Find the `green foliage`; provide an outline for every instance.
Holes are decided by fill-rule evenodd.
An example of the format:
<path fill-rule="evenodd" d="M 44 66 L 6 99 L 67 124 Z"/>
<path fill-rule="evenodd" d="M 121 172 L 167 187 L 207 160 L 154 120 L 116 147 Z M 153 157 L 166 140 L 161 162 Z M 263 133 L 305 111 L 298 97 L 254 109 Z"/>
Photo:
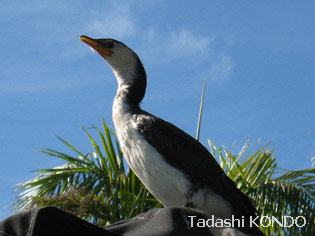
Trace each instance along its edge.
<path fill-rule="evenodd" d="M 66 161 L 65 165 L 49 169 L 37 170 L 39 176 L 20 184 L 17 190 L 21 192 L 18 196 L 18 200 L 14 203 L 17 209 L 22 210 L 38 206 L 55 206 L 67 211 L 101 226 L 107 225 L 123 219 L 128 219 L 140 213 L 147 208 L 161 207 L 160 203 L 148 192 L 132 171 L 125 166 L 121 150 L 114 132 L 107 127 L 103 120 L 103 132 L 96 127 L 92 127 L 97 133 L 100 139 L 100 147 L 87 130 L 83 128 L 93 147 L 93 151 L 84 155 L 64 139 L 58 138 L 77 155 L 72 156 L 47 148 L 40 152 Z M 229 149 L 216 146 L 213 141 L 209 140 L 209 145 L 212 153 L 224 171 L 252 201 L 260 216 L 273 216 L 280 220 L 282 216 L 304 216 L 307 220 L 307 226 L 300 228 L 296 227 L 282 228 L 275 224 L 269 227 L 261 227 L 262 231 L 268 236 L 298 235 L 309 236 L 315 234 L 315 157 L 312 158 L 313 168 L 299 171 L 277 169 L 273 151 L 268 150 L 268 144 L 256 150 L 256 145 L 248 151 L 249 142 L 245 143 L 238 155 L 233 154 L 233 146 Z M 203 84 L 197 128 L 196 139 L 199 140 L 206 80 Z"/>
<path fill-rule="evenodd" d="M 48 148 L 40 152 L 64 160 L 66 164 L 55 168 L 38 170 L 39 176 L 21 184 L 18 190 L 20 190 L 19 198 L 15 203 L 16 208 L 21 210 L 31 208 L 35 206 L 55 206 L 74 214 L 93 223 L 103 226 L 121 220 L 130 218 L 142 212 L 146 208 L 162 207 L 159 202 L 150 195 L 132 171 L 125 166 L 122 154 L 116 137 L 103 120 L 103 132 L 96 127 L 92 127 L 99 138 L 99 146 L 87 129 L 83 128 L 94 149 L 91 153 L 84 154 L 63 139 L 59 138 L 67 147 L 74 152 L 75 156 L 68 155 Z M 315 169 L 296 171 L 280 170 L 275 162 L 274 153 L 268 149 L 269 144 L 257 149 L 255 145 L 250 151 L 248 141 L 237 155 L 233 154 L 233 146 L 229 149 L 217 146 L 209 139 L 211 152 L 227 175 L 236 183 L 239 188 L 251 198 L 260 215 L 274 216 L 278 219 L 285 215 L 294 216 L 304 216 L 307 220 L 307 226 L 302 228 L 293 227 L 289 228 L 280 228 L 276 223 L 273 227 L 261 228 L 267 235 L 312 235 L 314 231 L 315 218 L 314 220 L 315 204 L 314 179 Z"/>
<path fill-rule="evenodd" d="M 45 154 L 65 160 L 66 164 L 55 168 L 38 170 L 39 176 L 21 184 L 18 190 L 20 190 L 19 198 L 15 203 L 16 208 L 21 210 L 31 208 L 35 206 L 55 206 L 74 214 L 93 223 L 103 226 L 121 220 L 131 218 L 140 213 L 146 208 L 162 207 L 157 200 L 152 197 L 132 171 L 125 166 L 122 154 L 116 137 L 103 120 L 103 132 L 96 127 L 92 127 L 98 136 L 100 144 L 99 146 L 87 129 L 83 128 L 92 145 L 94 150 L 88 154 L 84 154 L 63 139 L 59 138 L 66 146 L 74 152 L 75 156 L 68 155 L 48 148 L 40 151 Z M 233 146 L 229 149 L 217 146 L 209 140 L 211 152 L 227 175 L 236 183 L 239 188 L 251 198 L 260 215 L 274 216 L 278 219 L 285 215 L 294 216 L 304 216 L 307 220 L 307 226 L 302 228 L 293 227 L 289 228 L 280 228 L 276 223 L 273 227 L 261 228 L 267 235 L 311 235 L 315 232 L 312 227 L 315 223 L 314 215 L 315 209 L 314 177 L 315 169 L 296 171 L 281 170 L 277 168 L 273 152 L 268 149 L 268 144 L 256 150 L 256 146 L 248 151 L 249 141 L 245 144 L 238 155 L 233 154 Z"/>
<path fill-rule="evenodd" d="M 315 225 L 315 168 L 298 171 L 281 170 L 277 168 L 277 165 L 273 156 L 274 153 L 268 149 L 268 145 L 263 146 L 256 151 L 248 151 L 249 141 L 244 145 L 240 153 L 237 156 L 232 153 L 233 146 L 229 149 L 224 147 L 220 148 L 213 143 L 210 139 L 209 144 L 213 154 L 219 162 L 221 167 L 243 192 L 249 196 L 258 211 L 260 216 L 273 216 L 280 220 L 282 216 L 292 216 L 290 217 L 304 216 L 307 221 L 307 225 L 301 228 L 295 227 L 286 228 L 276 225 L 260 229 L 268 235 L 314 235 L 315 231 L 314 225 Z"/>
<path fill-rule="evenodd" d="M 40 152 L 63 160 L 67 162 L 65 165 L 50 169 L 45 169 L 37 170 L 40 175 L 20 185 L 18 190 L 22 192 L 18 195 L 19 199 L 15 203 L 16 208 L 21 210 L 31 208 L 35 206 L 55 206 L 74 214 L 93 223 L 103 226 L 121 220 L 130 218 L 140 213 L 146 208 L 151 208 L 161 206 L 149 193 L 132 171 L 125 167 L 121 151 L 117 139 L 114 134 L 103 120 L 103 132 L 97 128 L 93 127 L 100 139 L 101 146 L 98 145 L 87 129 L 83 128 L 89 139 L 94 149 L 91 153 L 84 154 L 68 143 L 65 139 L 59 138 L 65 145 L 74 152 L 76 156 L 72 156 L 47 148 Z"/>

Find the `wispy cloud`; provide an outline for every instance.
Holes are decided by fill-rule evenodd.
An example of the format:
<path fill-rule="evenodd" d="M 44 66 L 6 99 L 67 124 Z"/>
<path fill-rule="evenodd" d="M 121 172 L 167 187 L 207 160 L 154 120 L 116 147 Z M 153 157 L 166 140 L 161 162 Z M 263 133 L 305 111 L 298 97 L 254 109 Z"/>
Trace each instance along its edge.
<path fill-rule="evenodd" d="M 231 59 L 231 58 L 225 55 L 219 55 L 216 60 L 212 65 L 209 71 L 206 72 L 208 78 L 214 81 L 215 80 L 221 80 L 226 78 L 232 74 L 235 65 Z"/>
<path fill-rule="evenodd" d="M 186 60 L 192 59 L 203 58 L 211 52 L 210 45 L 214 38 L 209 38 L 198 35 L 189 30 L 185 29 L 180 30 L 176 32 L 164 33 L 151 28 L 140 33 L 142 40 L 141 49 L 144 53 L 144 56 L 147 60 L 155 63 L 160 62 L 164 63 L 182 58 Z"/>
<path fill-rule="evenodd" d="M 122 39 L 132 35 L 136 32 L 135 23 L 131 16 L 131 10 L 129 6 L 118 6 L 114 4 L 111 10 L 105 16 L 99 15 L 86 26 L 87 30 L 96 35 L 102 37 L 106 34 L 109 37 L 118 38 Z"/>
<path fill-rule="evenodd" d="M 96 13 L 94 19 L 86 25 L 86 30 L 96 37 L 104 37 L 104 35 L 122 40 L 131 40 L 136 39 L 140 49 L 145 52 L 145 56 L 147 56 L 150 61 L 163 61 L 161 62 L 169 61 L 180 58 L 187 58 L 198 55 L 203 56 L 210 51 L 209 44 L 215 39 L 202 36 L 188 29 L 182 29 L 170 32 L 163 32 L 149 25 L 145 28 L 137 23 L 137 16 L 132 13 L 132 7 L 129 5 L 120 6 L 122 5 L 112 4 L 110 11 L 104 16 Z"/>
<path fill-rule="evenodd" d="M 199 33 L 189 29 L 181 29 L 169 32 L 164 32 L 152 26 L 143 27 L 137 24 L 137 15 L 133 14 L 132 6 L 127 4 L 123 6 L 113 3 L 110 10 L 106 16 L 96 14 L 96 17 L 86 25 L 87 30 L 93 35 L 111 37 L 123 40 L 131 41 L 135 40 L 136 51 L 141 53 L 141 57 L 148 63 L 167 63 L 176 60 L 183 60 L 188 61 L 196 66 L 199 64 L 204 68 L 209 68 L 198 70 L 200 74 L 196 77 L 210 78 L 214 80 L 224 79 L 230 76 L 234 68 L 234 64 L 232 60 L 229 56 L 215 50 L 212 44 L 216 38 L 204 36 Z M 205 71 L 203 74 L 201 71 Z"/>
<path fill-rule="evenodd" d="M 65 70 L 62 61 L 73 62 L 86 56 L 90 52 L 81 45 L 77 37 L 81 34 L 87 34 L 93 37 L 110 37 L 122 40 L 133 47 L 139 54 L 145 63 L 157 64 L 178 61 L 178 63 L 190 63 L 196 72 L 192 77 L 210 77 L 214 79 L 223 79 L 230 76 L 234 67 L 232 59 L 227 55 L 216 51 L 214 46 L 215 38 L 203 35 L 193 29 L 185 28 L 169 31 L 150 24 L 142 24 L 139 17 L 135 12 L 131 4 L 117 4 L 111 1 L 105 10 L 92 10 L 87 12 L 84 20 L 64 17 L 66 13 L 62 11 L 62 4 L 42 4 L 33 8 L 29 4 L 16 13 L 19 17 L 32 17 L 36 24 L 28 26 L 32 34 L 26 34 L 21 40 L 18 32 L 22 32 L 25 26 L 21 22 L 15 25 L 15 30 L 7 34 L 18 39 L 12 47 L 17 48 L 14 53 L 2 47 L 4 61 L 0 66 L 2 78 L 2 87 L 6 91 L 5 94 L 17 92 L 57 91 L 61 89 L 70 89 L 72 85 L 77 86 L 75 81 L 69 79 L 69 86 L 65 84 L 60 87 L 57 79 L 58 69 Z M 56 19 L 44 18 L 40 21 L 35 20 L 41 15 L 49 14 L 56 8 L 60 18 L 64 20 L 64 25 L 57 24 Z M 55 73 L 47 72 L 49 67 Z M 51 83 L 46 82 L 49 77 Z M 38 80 L 35 78 L 43 78 Z"/>
<path fill-rule="evenodd" d="M 195 35 L 190 31 L 186 30 L 181 30 L 181 31 L 171 34 L 170 40 L 171 39 L 170 47 L 176 50 L 182 50 L 184 49 L 188 51 L 203 51 L 208 49 L 208 46 L 210 42 L 214 40 L 214 39 L 209 38 L 200 36 L 199 37 Z"/>

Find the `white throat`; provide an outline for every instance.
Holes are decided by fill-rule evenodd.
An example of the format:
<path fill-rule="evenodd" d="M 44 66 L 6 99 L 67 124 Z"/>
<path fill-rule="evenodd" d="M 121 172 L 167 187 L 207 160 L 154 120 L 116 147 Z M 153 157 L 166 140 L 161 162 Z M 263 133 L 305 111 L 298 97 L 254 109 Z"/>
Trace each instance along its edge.
<path fill-rule="evenodd" d="M 118 85 L 117 93 L 125 88 L 129 87 L 132 83 L 134 79 L 134 71 L 127 69 L 129 70 L 115 70 L 114 68 L 112 69 L 117 81 Z"/>
<path fill-rule="evenodd" d="M 118 83 L 118 91 L 122 85 L 130 85 L 133 83 L 135 72 L 136 65 L 136 61 L 134 57 L 130 52 L 129 50 L 122 50 L 116 49 L 118 50 L 117 54 L 115 53 L 111 56 L 113 57 L 107 58 L 105 59 L 112 69 Z"/>
<path fill-rule="evenodd" d="M 116 91 L 116 96 L 115 96 L 112 108 L 112 118 L 114 122 L 116 129 L 121 126 L 126 121 L 128 113 L 130 115 L 131 110 L 131 106 L 128 104 L 127 99 L 125 95 L 130 87 L 131 86 L 130 84 L 133 78 L 132 79 L 133 74 L 129 72 L 130 73 L 126 73 L 126 71 L 118 71 L 114 69 L 113 68 L 113 72 L 117 80 L 118 84 L 117 93 Z"/>

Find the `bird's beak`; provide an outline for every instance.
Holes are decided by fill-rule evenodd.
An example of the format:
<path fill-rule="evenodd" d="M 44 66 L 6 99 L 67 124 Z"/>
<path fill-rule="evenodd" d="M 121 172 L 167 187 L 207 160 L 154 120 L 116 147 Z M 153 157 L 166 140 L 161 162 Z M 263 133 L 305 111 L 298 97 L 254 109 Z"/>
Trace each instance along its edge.
<path fill-rule="evenodd" d="M 87 36 L 82 35 L 81 37 L 80 35 L 80 40 L 85 43 L 89 45 L 90 47 L 96 51 L 105 59 L 107 57 L 111 57 L 114 52 L 114 51 L 106 47 L 96 40 Z"/>

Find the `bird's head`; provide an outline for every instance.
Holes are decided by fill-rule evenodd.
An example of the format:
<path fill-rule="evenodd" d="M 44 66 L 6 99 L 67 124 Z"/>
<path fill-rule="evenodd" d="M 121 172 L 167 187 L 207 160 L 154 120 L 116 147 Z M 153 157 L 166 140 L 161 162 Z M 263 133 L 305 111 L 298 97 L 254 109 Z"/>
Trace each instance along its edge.
<path fill-rule="evenodd" d="M 92 49 L 98 52 L 111 67 L 118 81 L 119 85 L 127 85 L 131 84 L 135 82 L 134 80 L 138 77 L 136 73 L 139 73 L 139 68 L 144 71 L 143 67 L 136 53 L 123 43 L 119 41 L 112 39 L 108 38 L 104 39 L 94 39 L 87 36 L 80 36 L 80 40 L 85 43 L 89 45 Z"/>

